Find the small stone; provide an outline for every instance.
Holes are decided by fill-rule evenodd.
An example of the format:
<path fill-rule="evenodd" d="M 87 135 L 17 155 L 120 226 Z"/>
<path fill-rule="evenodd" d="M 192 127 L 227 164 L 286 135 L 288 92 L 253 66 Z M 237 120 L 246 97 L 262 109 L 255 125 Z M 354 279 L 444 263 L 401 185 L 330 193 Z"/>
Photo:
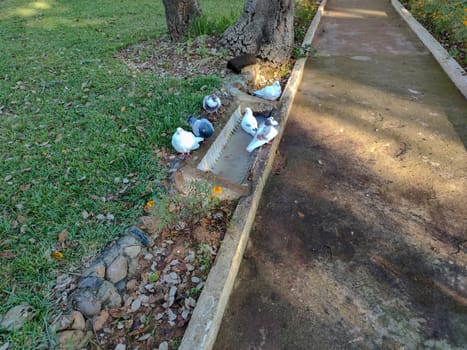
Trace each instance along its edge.
<path fill-rule="evenodd" d="M 170 265 L 173 266 L 178 265 L 179 264 L 179 260 L 177 259 L 175 259 L 171 261 Z"/>
<path fill-rule="evenodd" d="M 24 303 L 16 306 L 10 309 L 6 314 L 0 324 L 0 329 L 4 329 L 9 331 L 21 329 L 26 322 L 32 319 L 35 315 L 34 309 L 31 305 Z"/>
<path fill-rule="evenodd" d="M 86 316 L 90 317 L 96 315 L 100 312 L 102 304 L 98 299 L 96 295 L 91 290 L 87 289 L 81 289 L 74 295 L 74 300 L 76 304 L 76 308 Z"/>
<path fill-rule="evenodd" d="M 190 313 L 188 310 L 184 310 L 181 315 L 183 316 L 181 317 L 185 320 L 187 319 Z"/>
<path fill-rule="evenodd" d="M 167 313 L 169 321 L 175 321 L 177 319 L 177 315 L 169 308 L 168 310 L 167 308 Z"/>
<path fill-rule="evenodd" d="M 151 260 L 154 258 L 154 255 L 150 253 L 146 253 L 145 255 L 144 253 L 144 260 L 150 261 Z"/>
<path fill-rule="evenodd" d="M 120 281 L 115 284 L 115 286 L 118 292 L 123 292 L 125 290 L 126 284 L 126 280 L 124 279 Z"/>
<path fill-rule="evenodd" d="M 199 277 L 193 276 L 192 275 L 191 280 L 193 283 L 199 283 L 201 281 Z"/>
<path fill-rule="evenodd" d="M 177 291 L 177 287 L 173 286 L 170 289 L 167 302 L 168 307 L 172 306 L 175 300 L 175 296 Z"/>
<path fill-rule="evenodd" d="M 141 251 L 141 246 L 137 245 L 133 246 L 129 246 L 124 248 L 124 252 L 128 257 L 132 258 L 136 258 Z"/>
<path fill-rule="evenodd" d="M 85 277 L 79 280 L 78 284 L 78 288 L 87 289 L 85 288 L 94 289 L 99 289 L 103 282 L 103 279 L 100 278 L 95 276 L 87 276 L 89 277 Z"/>
<path fill-rule="evenodd" d="M 158 349 L 159 350 L 167 350 L 169 349 L 169 345 L 167 341 L 162 342 L 159 346 Z"/>
<path fill-rule="evenodd" d="M 195 259 L 195 252 L 191 250 L 189 251 L 189 255 L 184 258 L 184 261 L 187 263 L 193 262 Z"/>
<path fill-rule="evenodd" d="M 106 248 L 101 254 L 103 260 L 106 266 L 109 266 L 120 254 L 120 245 L 118 244 L 114 244 L 111 246 Z"/>
<path fill-rule="evenodd" d="M 121 307 L 122 299 L 115 286 L 115 285 L 108 281 L 103 281 L 102 285 L 101 286 L 98 291 L 97 296 L 98 300 L 106 307 L 111 308 Z"/>
<path fill-rule="evenodd" d="M 121 343 L 117 345 L 114 350 L 126 350 L 126 344 L 123 344 Z"/>
<path fill-rule="evenodd" d="M 105 277 L 105 269 L 106 271 L 105 265 L 103 261 L 98 261 L 100 262 L 95 263 L 88 268 L 84 270 L 83 275 L 83 277 L 93 276 L 98 277 L 102 279 Z"/>
<path fill-rule="evenodd" d="M 163 318 L 164 314 L 163 313 L 159 313 L 157 314 L 156 315 L 156 320 L 161 320 Z"/>
<path fill-rule="evenodd" d="M 98 214 L 96 217 L 97 220 L 100 221 L 104 221 L 106 219 L 105 215 L 101 214 Z"/>
<path fill-rule="evenodd" d="M 106 310 L 102 310 L 98 316 L 94 318 L 92 322 L 94 331 L 98 331 L 102 330 L 109 317 L 109 312 Z"/>
<path fill-rule="evenodd" d="M 56 332 L 69 329 L 78 330 L 84 330 L 86 325 L 85 326 L 85 321 L 84 317 L 82 313 L 78 311 L 74 311 L 69 314 L 63 315 L 55 322 L 50 327 Z"/>
<path fill-rule="evenodd" d="M 151 333 L 147 333 L 143 335 L 138 338 L 138 341 L 144 341 L 150 338 L 151 337 Z"/>
<path fill-rule="evenodd" d="M 126 287 L 128 291 L 135 291 L 137 288 L 138 284 L 136 279 L 131 279 L 131 280 L 127 282 Z"/>
<path fill-rule="evenodd" d="M 141 229 L 145 231 L 149 234 L 152 235 L 158 232 L 159 221 L 156 217 L 148 216 L 142 216 L 136 220 L 136 225 Z"/>
<path fill-rule="evenodd" d="M 194 266 L 190 264 L 186 264 L 186 266 L 187 270 L 191 272 L 192 271 L 196 268 Z"/>
<path fill-rule="evenodd" d="M 141 242 L 136 238 L 132 236 L 128 235 L 123 235 L 125 236 L 120 237 L 117 242 L 120 247 L 125 248 L 125 247 L 138 245 L 141 246 Z"/>
<path fill-rule="evenodd" d="M 188 308 L 194 308 L 196 305 L 196 300 L 191 297 L 185 299 L 185 306 Z"/>
<path fill-rule="evenodd" d="M 169 285 L 177 285 L 181 282 L 180 277 L 174 272 L 169 273 L 171 274 L 165 275 L 164 276 L 164 281 Z"/>
<path fill-rule="evenodd" d="M 127 258 L 123 256 L 118 256 L 108 267 L 106 273 L 106 277 L 110 282 L 114 283 L 118 282 L 122 280 L 127 276 L 128 270 L 128 262 Z"/>
<path fill-rule="evenodd" d="M 58 340 L 58 349 L 82 349 L 86 344 L 88 340 L 84 331 L 80 330 L 67 330 L 61 332 L 57 334 Z"/>

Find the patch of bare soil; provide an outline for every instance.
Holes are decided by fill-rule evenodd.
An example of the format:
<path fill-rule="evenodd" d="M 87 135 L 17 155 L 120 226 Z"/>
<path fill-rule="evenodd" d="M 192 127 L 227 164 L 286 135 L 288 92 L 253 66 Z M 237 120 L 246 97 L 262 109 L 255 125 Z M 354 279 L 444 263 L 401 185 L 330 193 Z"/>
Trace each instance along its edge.
<path fill-rule="evenodd" d="M 171 42 L 167 36 L 162 37 L 149 41 L 144 41 L 138 44 L 125 48 L 118 53 L 117 57 L 123 60 L 129 66 L 138 70 L 151 72 L 160 77 L 168 77 L 180 79 L 186 79 L 206 75 L 217 75 L 222 78 L 224 82 L 235 80 L 235 74 L 226 67 L 229 59 L 233 58 L 228 51 L 220 45 L 218 37 L 212 36 L 203 36 L 180 42 Z M 255 79 L 247 79 L 243 88 L 244 92 L 249 93 L 254 89 L 258 89 L 272 83 L 276 80 L 280 80 L 282 87 L 286 85 L 294 60 L 278 64 L 266 61 L 258 60 L 254 71 Z"/>

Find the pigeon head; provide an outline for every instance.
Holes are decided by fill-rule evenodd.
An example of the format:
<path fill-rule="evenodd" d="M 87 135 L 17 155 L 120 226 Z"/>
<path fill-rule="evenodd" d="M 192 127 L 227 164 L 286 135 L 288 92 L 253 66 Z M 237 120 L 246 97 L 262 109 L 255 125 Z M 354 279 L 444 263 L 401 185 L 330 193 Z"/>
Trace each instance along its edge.
<path fill-rule="evenodd" d="M 272 117 L 270 117 L 266 119 L 265 124 L 269 126 L 277 126 L 278 124 L 278 122 Z"/>
<path fill-rule="evenodd" d="M 190 115 L 187 120 L 188 123 L 192 126 L 195 121 L 197 120 L 196 117 L 195 117 L 192 115 Z"/>

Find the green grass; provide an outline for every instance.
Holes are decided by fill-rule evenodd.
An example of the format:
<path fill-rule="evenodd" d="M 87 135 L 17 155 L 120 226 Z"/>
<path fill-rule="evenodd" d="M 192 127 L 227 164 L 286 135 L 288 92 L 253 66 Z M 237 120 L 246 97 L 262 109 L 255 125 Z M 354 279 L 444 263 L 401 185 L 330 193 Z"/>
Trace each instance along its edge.
<path fill-rule="evenodd" d="M 148 0 L 113 0 L 89 1 L 51 0 L 37 1 L 3 0 L 0 6 L 0 193 L 0 315 L 21 302 L 30 303 L 37 312 L 37 316 L 18 332 L 0 332 L 0 344 L 9 341 L 13 349 L 46 349 L 50 344 L 44 325 L 50 322 L 55 311 L 51 291 L 57 275 L 71 270 L 79 273 L 82 262 L 90 258 L 142 214 L 142 206 L 153 194 L 153 184 L 165 176 L 156 154 L 158 147 L 169 147 L 171 135 L 176 127 L 184 123 L 187 115 L 199 110 L 202 96 L 219 85 L 220 78 L 213 76 L 177 81 L 131 70 L 114 56 L 119 48 L 166 33 L 163 2 Z M 212 17 L 233 16 L 231 7 L 222 6 L 220 1 L 201 1 L 202 8 Z M 96 219 L 97 214 L 115 215 L 115 220 L 103 222 Z M 66 244 L 59 244 L 57 237 L 65 229 L 68 233 Z M 56 260 L 50 254 L 58 249 L 63 251 L 64 259 Z M 238 1 L 237 12 L 241 12 L 243 1 Z M 207 90 L 199 91 L 203 85 L 209 86 Z"/>
<path fill-rule="evenodd" d="M 402 0 L 401 3 L 408 8 L 414 16 L 446 49 L 452 57 L 458 61 L 460 65 L 467 69 L 467 10 L 465 6 L 465 0 Z"/>

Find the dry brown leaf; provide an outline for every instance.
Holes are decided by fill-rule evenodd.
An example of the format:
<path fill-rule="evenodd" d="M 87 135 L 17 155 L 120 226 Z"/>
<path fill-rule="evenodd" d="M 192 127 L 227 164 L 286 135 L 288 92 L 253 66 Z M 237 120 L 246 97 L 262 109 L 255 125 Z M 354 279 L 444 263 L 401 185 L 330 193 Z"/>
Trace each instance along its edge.
<path fill-rule="evenodd" d="M 61 231 L 58 235 L 58 240 L 60 243 L 64 243 L 68 236 L 68 231 L 66 230 Z"/>

